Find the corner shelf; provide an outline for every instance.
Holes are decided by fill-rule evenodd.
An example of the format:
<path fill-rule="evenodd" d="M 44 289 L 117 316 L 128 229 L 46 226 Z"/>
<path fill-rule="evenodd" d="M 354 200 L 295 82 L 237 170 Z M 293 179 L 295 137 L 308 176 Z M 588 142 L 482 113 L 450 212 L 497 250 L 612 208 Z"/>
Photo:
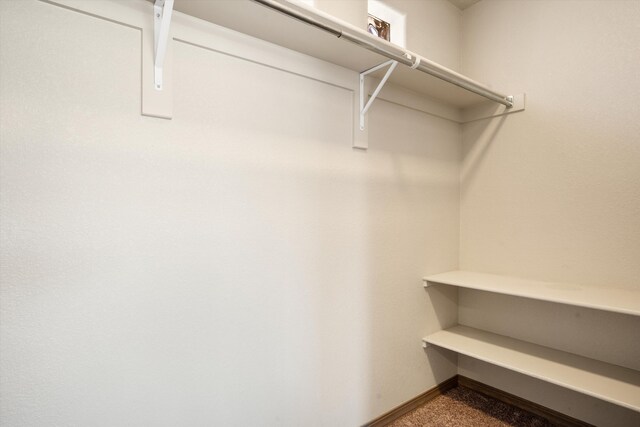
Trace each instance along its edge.
<path fill-rule="evenodd" d="M 424 338 L 425 346 L 434 345 L 539 379 L 619 405 L 640 412 L 640 372 L 546 347 L 465 326 L 455 326 L 455 327 L 437 332 Z"/>
<path fill-rule="evenodd" d="M 520 340 L 465 326 L 460 325 L 423 337 L 424 346 L 434 345 L 579 392 L 640 412 L 640 371 L 635 370 Z M 441 284 L 557 303 L 631 315 L 640 317 L 640 294 L 638 290 L 536 281 L 504 276 L 463 271 L 451 271 L 425 277 L 425 287 Z"/>
<path fill-rule="evenodd" d="M 635 290 L 619 288 L 590 286 L 529 280 L 504 276 L 464 271 L 453 271 L 425 277 L 425 288 L 434 283 L 442 284 L 521 297 L 589 308 L 632 315 L 640 317 L 640 290 Z"/>

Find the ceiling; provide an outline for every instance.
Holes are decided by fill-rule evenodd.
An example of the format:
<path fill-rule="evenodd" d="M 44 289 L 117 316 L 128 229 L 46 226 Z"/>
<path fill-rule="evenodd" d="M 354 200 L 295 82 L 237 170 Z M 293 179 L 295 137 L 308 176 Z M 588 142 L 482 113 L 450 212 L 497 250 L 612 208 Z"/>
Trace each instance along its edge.
<path fill-rule="evenodd" d="M 463 10 L 467 8 L 480 1 L 481 0 L 447 0 L 451 3 L 460 9 Z"/>

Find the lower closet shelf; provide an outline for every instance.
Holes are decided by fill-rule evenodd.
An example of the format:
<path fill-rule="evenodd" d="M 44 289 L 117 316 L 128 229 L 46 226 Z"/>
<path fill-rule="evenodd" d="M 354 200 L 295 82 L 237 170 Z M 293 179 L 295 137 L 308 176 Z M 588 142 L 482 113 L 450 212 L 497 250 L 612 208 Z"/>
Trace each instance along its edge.
<path fill-rule="evenodd" d="M 635 410 L 640 412 L 640 372 L 630 369 L 519 340 L 464 326 L 458 326 L 426 336 L 423 340 L 426 344 L 440 347 L 561 386 L 616 404 Z"/>

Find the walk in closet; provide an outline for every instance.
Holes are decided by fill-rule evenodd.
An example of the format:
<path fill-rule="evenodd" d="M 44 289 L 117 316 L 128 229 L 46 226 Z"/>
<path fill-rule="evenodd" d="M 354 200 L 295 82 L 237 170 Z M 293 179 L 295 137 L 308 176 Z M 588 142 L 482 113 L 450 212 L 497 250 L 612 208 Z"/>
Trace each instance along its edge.
<path fill-rule="evenodd" d="M 0 15 L 0 423 L 9 426 L 75 425 L 90 426 L 383 426 L 459 384 L 563 425 L 636 426 L 640 424 L 640 127 L 636 95 L 640 93 L 640 1 L 617 0 L 1 0 Z"/>

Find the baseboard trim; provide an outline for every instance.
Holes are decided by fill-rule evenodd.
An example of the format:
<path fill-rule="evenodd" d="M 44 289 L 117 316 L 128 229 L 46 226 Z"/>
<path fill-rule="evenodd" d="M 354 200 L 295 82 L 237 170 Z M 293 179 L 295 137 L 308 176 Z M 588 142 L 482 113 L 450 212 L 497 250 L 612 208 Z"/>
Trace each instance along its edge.
<path fill-rule="evenodd" d="M 534 414 L 549 420 L 552 424 L 564 427 L 595 427 L 592 425 L 533 402 L 493 387 L 466 377 L 459 375 L 457 377 L 457 384 L 502 402 Z"/>
<path fill-rule="evenodd" d="M 455 388 L 458 384 L 458 377 L 457 375 L 439 384 L 423 393 L 391 410 L 377 418 L 363 425 L 363 427 L 381 427 L 386 426 L 407 413 L 428 402 L 439 396 L 449 390 Z"/>
<path fill-rule="evenodd" d="M 409 412 L 441 395 L 447 391 L 458 386 L 462 386 L 502 402 L 537 415 L 546 419 L 555 425 L 562 427 L 596 427 L 592 425 L 533 402 L 485 384 L 461 375 L 456 375 L 408 401 L 400 405 L 377 418 L 363 425 L 362 427 L 385 427 Z"/>

